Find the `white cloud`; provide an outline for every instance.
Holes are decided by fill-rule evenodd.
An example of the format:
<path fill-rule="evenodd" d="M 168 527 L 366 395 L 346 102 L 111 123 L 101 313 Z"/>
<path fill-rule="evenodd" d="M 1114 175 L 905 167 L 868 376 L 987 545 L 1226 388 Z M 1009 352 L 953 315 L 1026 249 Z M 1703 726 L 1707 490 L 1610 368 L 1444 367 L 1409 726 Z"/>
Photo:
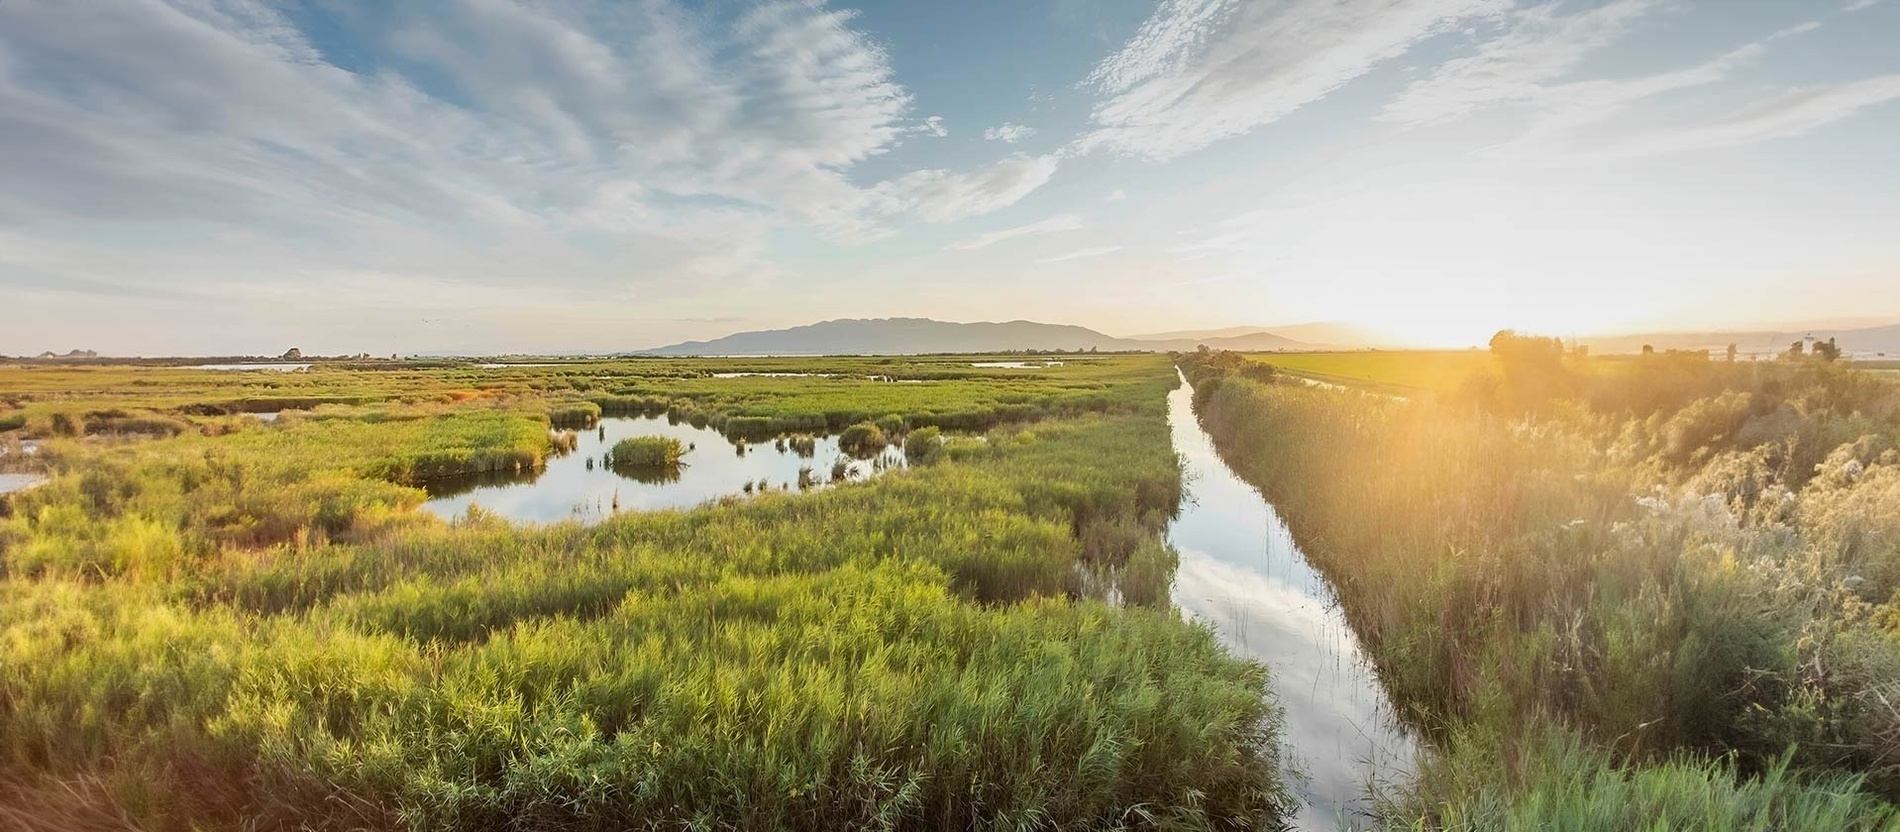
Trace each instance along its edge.
<path fill-rule="evenodd" d="M 560 284 L 660 292 L 705 290 L 699 278 L 752 279 L 773 272 L 761 240 L 772 227 L 803 226 L 840 238 L 875 236 L 901 210 L 932 219 L 979 213 L 1014 201 L 1047 179 L 1054 161 L 1012 158 L 970 175 L 928 170 L 863 187 L 849 177 L 853 165 L 890 150 L 906 133 L 945 134 L 940 116 L 917 120 L 882 48 L 852 28 L 854 14 L 804 0 L 766 0 L 724 19 L 678 0 L 529 2 L 518 0 L 444 0 L 323 7 L 362 67 L 339 67 L 272 3 L 261 0 L 97 0 L 85 3 L 0 3 L 0 224 L 32 219 L 35 237 L 51 251 L 97 249 L 102 257 L 0 258 L 0 286 L 117 286 L 165 281 L 178 292 L 234 281 L 313 282 L 368 267 L 387 275 Z M 121 241 L 129 252 L 155 237 L 167 242 L 158 250 L 115 259 Z"/>
<path fill-rule="evenodd" d="M 1103 200 L 1107 202 L 1118 202 L 1126 199 L 1128 195 L 1124 189 L 1117 188 L 1108 194 Z"/>
<path fill-rule="evenodd" d="M 1413 83 L 1383 110 L 1381 119 L 1411 124 L 1425 124 L 1458 118 L 1484 106 L 1535 100 L 1546 90 L 1545 84 L 1565 77 L 1588 57 L 1628 32 L 1631 24 L 1670 5 L 1669 0 L 1615 0 L 1609 3 L 1569 15 L 1559 14 L 1560 4 L 1537 5 L 1517 11 L 1508 18 L 1509 30 L 1479 46 L 1475 54 L 1446 61 L 1429 76 Z"/>
<path fill-rule="evenodd" d="M 1122 250 L 1123 246 L 1105 246 L 1079 249 L 1060 255 L 1039 259 L 1034 262 L 1041 264 L 1050 264 L 1080 259 L 1094 258 L 1114 253 Z"/>
<path fill-rule="evenodd" d="M 1002 141 L 1006 143 L 1012 143 L 1032 137 L 1037 131 L 1031 127 L 1005 122 L 1002 126 L 987 128 L 984 132 L 984 139 L 990 141 Z"/>
<path fill-rule="evenodd" d="M 1848 13 L 1858 12 L 1872 7 L 1878 4 L 1882 0 L 1853 0 L 1843 7 L 1842 11 Z"/>
<path fill-rule="evenodd" d="M 1019 237 L 1050 234 L 1081 229 L 1085 225 L 1081 216 L 1072 214 L 1063 214 L 1032 223 L 982 234 L 946 246 L 947 250 L 973 250 L 987 247 L 994 244 Z"/>
<path fill-rule="evenodd" d="M 1284 3 L 1261 0 L 1165 0 L 1127 45 L 1093 69 L 1088 83 L 1102 93 L 1093 110 L 1094 131 L 1079 142 L 1084 149 L 1098 147 L 1157 160 L 1169 159 L 1277 120 L 1328 95 L 1383 62 L 1406 52 L 1418 41 L 1459 24 L 1508 11 L 1512 0 L 1296 0 Z"/>
<path fill-rule="evenodd" d="M 935 115 L 926 118 L 920 123 L 910 128 L 910 132 L 920 133 L 940 138 L 948 135 L 948 131 L 943 125 L 943 117 Z"/>
<path fill-rule="evenodd" d="M 946 222 L 981 215 L 1014 204 L 1047 182 L 1054 175 L 1058 162 L 1054 155 L 1034 156 L 1015 154 L 987 167 L 962 173 L 934 169 L 916 171 L 879 184 L 873 189 L 875 212 L 882 215 L 913 213 L 927 221 Z"/>

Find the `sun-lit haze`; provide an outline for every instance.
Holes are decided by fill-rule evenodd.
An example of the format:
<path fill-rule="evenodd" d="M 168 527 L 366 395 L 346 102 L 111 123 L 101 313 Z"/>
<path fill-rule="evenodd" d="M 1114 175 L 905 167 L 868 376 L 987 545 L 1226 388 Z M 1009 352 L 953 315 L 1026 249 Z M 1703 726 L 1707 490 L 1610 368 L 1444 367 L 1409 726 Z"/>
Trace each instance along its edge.
<path fill-rule="evenodd" d="M 1504 325 L 1562 335 L 1767 325 L 1828 318 L 1900 319 L 1900 1 L 1518 0 L 999 0 L 995 2 L 685 2 L 681 0 L 435 0 L 387 4 L 307 0 L 0 0 L 0 355 L 78 348 L 148 354 L 318 352 L 623 350 L 848 316 L 1073 323 L 1116 334 L 1334 320 L 1414 343 L 1473 344 Z"/>

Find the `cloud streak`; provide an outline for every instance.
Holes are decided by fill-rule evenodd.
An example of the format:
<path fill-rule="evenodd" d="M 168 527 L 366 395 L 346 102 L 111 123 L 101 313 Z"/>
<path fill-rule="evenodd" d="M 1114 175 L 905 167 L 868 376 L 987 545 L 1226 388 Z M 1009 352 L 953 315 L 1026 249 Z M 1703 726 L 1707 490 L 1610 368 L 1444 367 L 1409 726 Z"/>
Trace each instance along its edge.
<path fill-rule="evenodd" d="M 1037 236 L 1082 229 L 1086 226 L 1081 216 L 1072 214 L 1065 214 L 1051 217 L 1037 222 L 986 233 L 950 244 L 945 250 L 972 250 L 984 248 L 1009 240 L 1029 236 Z"/>
<path fill-rule="evenodd" d="M 1469 21 L 1499 15 L 1511 8 L 1511 0 L 1298 0 L 1282 3 L 1247 0 L 1165 0 L 1128 44 L 1096 66 L 1086 82 L 1099 96 L 1091 114 L 1095 128 L 1078 143 L 1082 150 L 1099 148 L 1158 161 L 1171 159 L 1276 121 L 1327 96 L 1428 37 Z"/>
<path fill-rule="evenodd" d="M 1034 262 L 1041 264 L 1051 264 L 1076 260 L 1094 258 L 1112 254 L 1123 250 L 1123 246 L 1104 246 L 1079 249 L 1064 254 L 1038 259 Z"/>

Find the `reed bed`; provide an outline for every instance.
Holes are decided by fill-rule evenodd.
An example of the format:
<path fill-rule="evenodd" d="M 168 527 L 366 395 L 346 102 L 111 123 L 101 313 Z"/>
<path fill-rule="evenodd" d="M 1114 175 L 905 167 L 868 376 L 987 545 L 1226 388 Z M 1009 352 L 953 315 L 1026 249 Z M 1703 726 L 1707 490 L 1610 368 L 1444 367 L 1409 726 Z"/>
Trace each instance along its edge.
<path fill-rule="evenodd" d="M 1199 416 L 1230 464 L 1274 501 L 1313 561 L 1327 574 L 1395 702 L 1439 747 L 1415 794 L 1399 799 L 1391 824 L 1401 828 L 1685 828 L 1872 829 L 1899 822 L 1889 801 L 1900 792 L 1900 652 L 1895 591 L 1900 551 L 1900 393 L 1862 374 L 1816 361 L 1737 366 L 1699 356 L 1658 355 L 1642 360 L 1502 360 L 1482 378 L 1441 396 L 1409 400 L 1246 378 L 1222 355 L 1184 356 Z"/>

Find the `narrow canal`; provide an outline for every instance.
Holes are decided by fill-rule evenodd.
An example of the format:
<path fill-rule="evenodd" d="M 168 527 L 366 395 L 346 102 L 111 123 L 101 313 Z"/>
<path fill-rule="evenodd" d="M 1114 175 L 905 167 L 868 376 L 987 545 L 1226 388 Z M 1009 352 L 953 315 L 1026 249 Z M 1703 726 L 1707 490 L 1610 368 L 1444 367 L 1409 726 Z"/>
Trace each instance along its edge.
<path fill-rule="evenodd" d="M 1293 825 L 1304 830 L 1356 829 L 1368 823 L 1372 786 L 1401 782 L 1409 775 L 1416 747 L 1398 722 L 1327 582 L 1307 561 L 1271 503 L 1229 469 L 1192 413 L 1190 388 L 1185 380 L 1168 398 L 1173 444 L 1184 459 L 1188 498 L 1167 535 L 1181 557 L 1172 597 L 1186 614 L 1209 623 L 1232 649 L 1269 666 L 1272 690 L 1284 711 L 1283 739 L 1289 769 L 1297 773 L 1290 785 L 1302 804 Z"/>

